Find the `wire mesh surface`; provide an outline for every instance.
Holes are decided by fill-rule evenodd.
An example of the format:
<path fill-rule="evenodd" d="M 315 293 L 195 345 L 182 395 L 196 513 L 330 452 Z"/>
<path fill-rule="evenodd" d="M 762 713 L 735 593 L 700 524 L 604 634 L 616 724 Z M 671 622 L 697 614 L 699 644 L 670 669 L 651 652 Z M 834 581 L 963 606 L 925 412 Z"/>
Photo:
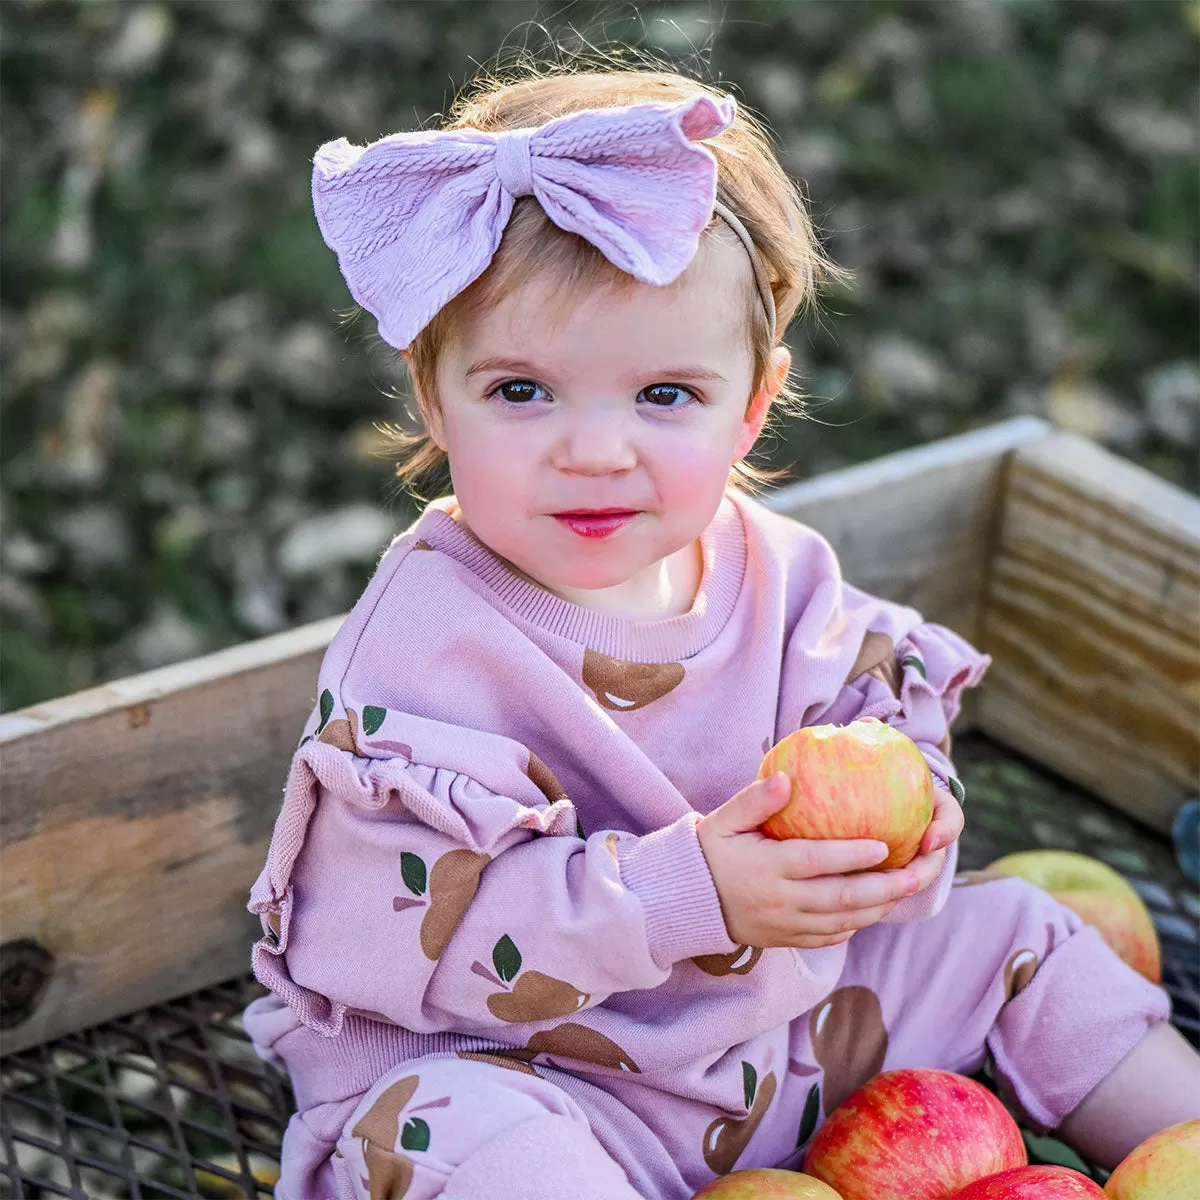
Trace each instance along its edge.
<path fill-rule="evenodd" d="M 5 1058 L 0 1067 L 0 1196 L 38 1200 L 44 1197 L 104 1198 L 271 1197 L 283 1131 L 293 1104 L 286 1080 L 255 1056 L 241 1029 L 240 1012 L 261 990 L 249 975 Z M 1119 870 L 1145 899 L 1160 934 L 1165 985 L 1173 997 L 1173 1021 L 1193 1044 L 1200 1046 L 1200 896 L 1178 868 L 1169 843 L 1120 813 L 978 736 L 968 734 L 955 744 L 955 763 L 967 790 L 961 867 L 979 869 L 1002 854 L 1029 848 L 1071 849 L 1099 858 Z M 1028 1136 L 1031 1160 L 1064 1162 L 1104 1178 L 1054 1140 Z"/>

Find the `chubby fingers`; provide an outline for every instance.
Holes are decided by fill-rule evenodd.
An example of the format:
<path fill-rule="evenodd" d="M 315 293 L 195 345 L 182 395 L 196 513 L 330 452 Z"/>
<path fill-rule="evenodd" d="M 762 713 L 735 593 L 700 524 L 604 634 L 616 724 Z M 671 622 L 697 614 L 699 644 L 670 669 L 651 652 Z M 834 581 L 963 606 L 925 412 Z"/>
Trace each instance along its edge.
<path fill-rule="evenodd" d="M 906 869 L 915 874 L 919 882 L 918 891 L 923 890 L 936 880 L 941 871 L 948 849 L 944 847 L 929 854 L 920 855 L 909 863 Z"/>
<path fill-rule="evenodd" d="M 962 808 L 950 793 L 934 787 L 935 801 L 932 819 L 922 838 L 919 850 L 923 856 L 948 846 L 958 838 L 964 827 L 965 821 Z"/>
<path fill-rule="evenodd" d="M 899 870 L 876 871 L 855 875 L 836 875 L 791 882 L 789 889 L 790 898 L 797 908 L 809 913 L 819 915 L 831 914 L 844 917 L 856 917 L 870 913 L 881 907 L 889 908 L 906 896 L 914 893 L 922 886 L 920 875 L 912 869 L 904 868 Z"/>

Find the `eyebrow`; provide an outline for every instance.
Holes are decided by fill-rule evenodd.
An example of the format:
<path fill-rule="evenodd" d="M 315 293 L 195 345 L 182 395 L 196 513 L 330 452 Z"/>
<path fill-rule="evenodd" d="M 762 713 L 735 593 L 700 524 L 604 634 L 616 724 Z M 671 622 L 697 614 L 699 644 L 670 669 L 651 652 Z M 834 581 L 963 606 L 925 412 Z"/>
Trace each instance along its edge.
<path fill-rule="evenodd" d="M 541 376 L 547 373 L 529 361 L 499 357 L 491 357 L 476 362 L 466 371 L 466 378 L 481 373 L 496 371 L 509 371 L 515 374 L 526 374 L 534 376 Z M 697 365 L 664 368 L 642 374 L 664 380 L 685 380 L 726 382 L 726 378 L 718 372 L 709 368 Z"/>

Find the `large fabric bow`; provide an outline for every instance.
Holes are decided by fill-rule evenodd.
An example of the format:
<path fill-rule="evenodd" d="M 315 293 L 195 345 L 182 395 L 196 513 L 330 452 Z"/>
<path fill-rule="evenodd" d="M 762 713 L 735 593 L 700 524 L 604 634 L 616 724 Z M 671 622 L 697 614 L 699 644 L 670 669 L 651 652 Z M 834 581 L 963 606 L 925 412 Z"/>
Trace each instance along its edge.
<path fill-rule="evenodd" d="M 467 129 L 392 134 L 361 148 L 342 138 L 323 144 L 315 153 L 312 187 L 314 209 L 323 239 L 335 252 L 353 298 L 378 319 L 380 337 L 398 349 L 406 349 L 437 311 L 484 272 L 498 247 L 516 197 L 533 194 L 553 223 L 588 240 L 620 269 L 645 282 L 663 286 L 679 276 L 695 254 L 700 234 L 713 214 L 718 166 L 710 150 L 696 143 L 728 129 L 737 111 L 734 98 L 700 95 L 678 103 L 652 103 L 571 113 L 537 128 L 493 133 Z"/>

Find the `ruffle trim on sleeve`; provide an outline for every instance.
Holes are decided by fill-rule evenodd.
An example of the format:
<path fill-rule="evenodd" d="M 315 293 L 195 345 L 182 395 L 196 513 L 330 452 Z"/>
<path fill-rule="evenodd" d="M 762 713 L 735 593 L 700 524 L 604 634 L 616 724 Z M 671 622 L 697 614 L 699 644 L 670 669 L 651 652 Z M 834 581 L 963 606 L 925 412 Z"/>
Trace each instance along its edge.
<path fill-rule="evenodd" d="M 294 982 L 288 970 L 286 958 L 295 900 L 291 877 L 319 800 L 350 805 L 371 813 L 396 804 L 419 822 L 476 851 L 492 854 L 498 843 L 513 836 L 576 835 L 578 826 L 574 806 L 565 798 L 550 804 L 539 790 L 540 804 L 527 804 L 497 794 L 463 774 L 412 762 L 402 758 L 365 758 L 327 742 L 309 739 L 302 743 L 293 758 L 265 864 L 251 890 L 248 910 L 259 916 L 264 934 L 251 948 L 251 965 L 257 979 L 284 1001 L 307 1027 L 330 1038 L 340 1034 L 347 1006 Z M 433 786 L 438 775 L 452 775 L 436 790 L 449 794 L 452 804 L 436 799 Z M 469 821 L 459 810 L 470 809 Z"/>

